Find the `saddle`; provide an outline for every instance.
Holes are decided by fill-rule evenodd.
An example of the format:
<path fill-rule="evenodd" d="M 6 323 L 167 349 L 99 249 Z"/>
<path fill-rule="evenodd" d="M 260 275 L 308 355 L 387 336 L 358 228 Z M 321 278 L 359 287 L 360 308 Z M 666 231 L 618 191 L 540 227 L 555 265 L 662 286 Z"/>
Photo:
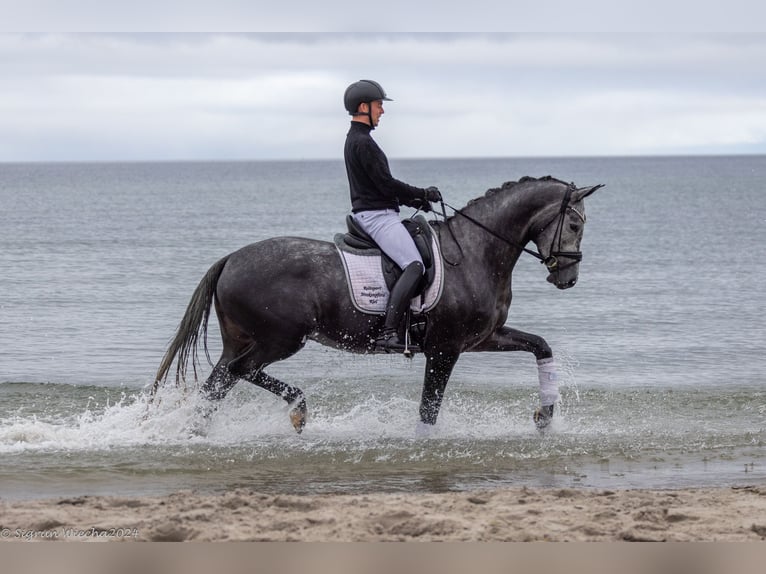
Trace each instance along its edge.
<path fill-rule="evenodd" d="M 424 277 L 419 286 L 416 295 L 420 294 L 434 283 L 437 269 L 433 249 L 433 230 L 423 215 L 417 215 L 402 222 L 412 238 L 421 256 L 425 269 Z M 346 220 L 348 231 L 341 239 L 342 243 L 350 248 L 361 251 L 372 250 L 381 255 L 381 266 L 386 285 L 390 291 L 404 271 L 389 257 L 383 252 L 369 235 L 357 224 L 352 215 L 347 215 Z"/>

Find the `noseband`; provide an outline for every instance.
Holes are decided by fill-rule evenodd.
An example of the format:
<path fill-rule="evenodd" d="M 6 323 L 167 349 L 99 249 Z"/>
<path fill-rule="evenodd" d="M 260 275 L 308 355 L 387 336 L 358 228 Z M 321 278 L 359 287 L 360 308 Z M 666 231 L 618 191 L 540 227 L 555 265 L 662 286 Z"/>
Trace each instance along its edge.
<path fill-rule="evenodd" d="M 541 233 L 558 220 L 556 231 L 552 239 L 547 257 L 536 251 L 525 247 L 500 235 L 473 218 L 467 215 L 462 211 L 442 201 L 442 213 L 446 223 L 447 218 L 445 207 L 449 208 L 486 232 L 507 244 L 516 247 L 538 259 L 547 268 L 550 273 L 558 273 L 582 261 L 582 251 L 561 251 L 561 245 L 563 238 L 563 231 L 567 210 L 572 210 L 585 224 L 586 218 L 582 213 L 570 205 L 572 193 L 576 190 L 575 184 L 570 184 L 567 188 L 561 203 L 560 209 L 556 216 L 543 227 Z M 460 251 L 462 262 L 463 254 L 462 249 L 447 222 L 447 228 Z M 561 265 L 559 259 L 572 259 L 568 264 Z M 446 262 L 453 266 L 457 266 L 461 262 L 453 263 L 444 258 Z"/>

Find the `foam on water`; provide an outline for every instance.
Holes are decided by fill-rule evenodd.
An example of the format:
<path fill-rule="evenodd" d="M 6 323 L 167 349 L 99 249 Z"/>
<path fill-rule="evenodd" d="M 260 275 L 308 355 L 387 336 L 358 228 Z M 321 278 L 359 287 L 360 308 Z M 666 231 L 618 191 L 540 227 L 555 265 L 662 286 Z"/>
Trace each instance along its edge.
<path fill-rule="evenodd" d="M 73 459 L 84 460 L 83 472 L 128 458 L 134 471 L 150 474 L 167 465 L 180 475 L 202 468 L 229 469 L 235 482 L 256 472 L 272 477 L 277 485 L 293 484 L 297 472 L 308 491 L 312 481 L 362 484 L 372 476 L 383 482 L 443 470 L 453 481 L 480 473 L 479 484 L 495 474 L 513 482 L 531 473 L 539 480 L 541 474 L 570 474 L 576 478 L 595 465 L 618 468 L 654 466 L 656 472 L 673 465 L 736 463 L 756 465 L 764 473 L 763 445 L 766 440 L 766 396 L 751 389 L 709 391 L 640 389 L 593 389 L 564 384 L 560 409 L 548 433 L 538 434 L 530 418 L 536 395 L 529 389 L 461 388 L 447 395 L 438 424 L 426 432 L 417 423 L 418 399 L 395 385 L 386 393 L 379 389 L 373 392 L 338 381 L 319 381 L 305 388 L 309 403 L 309 422 L 303 434 L 297 435 L 288 422 L 287 405 L 263 391 L 242 384 L 234 389 L 199 436 L 189 431 L 199 422 L 199 399 L 174 387 L 163 388 L 153 404 L 141 390 L 122 390 L 117 397 L 106 396 L 103 389 L 62 385 L 1 385 L 7 411 L 0 419 L 0 452 L 12 466 L 14 457 L 45 460 L 46 465 L 70 467 Z M 706 411 L 708 418 L 699 422 L 695 413 Z M 70 400 L 62 406 L 61 395 L 68 391 Z M 311 479 L 299 474 L 311 470 Z"/>
<path fill-rule="evenodd" d="M 107 397 L 102 403 L 90 395 L 82 409 L 64 410 L 52 402 L 30 413 L 28 406 L 22 406 L 0 419 L 0 454 L 34 450 L 88 450 L 149 445 L 182 445 L 202 443 L 219 446 L 235 446 L 260 441 L 292 439 L 295 434 L 288 421 L 286 404 L 262 391 L 248 388 L 235 389 L 214 414 L 202 435 L 194 435 L 190 431 L 200 417 L 196 409 L 206 403 L 194 394 L 172 387 L 165 387 L 152 402 L 144 392 L 123 390 L 115 401 Z M 357 403 L 346 393 L 331 392 L 309 396 L 309 425 L 297 443 L 404 440 L 424 438 L 416 423 L 418 404 L 415 400 L 395 395 L 384 397 L 371 393 L 361 393 Z M 435 439 L 494 439 L 514 434 L 531 432 L 531 420 L 513 420 L 512 411 L 517 409 L 528 415 L 527 409 L 516 402 L 488 404 L 469 395 L 448 402 L 439 423 L 427 437 Z M 37 387 L 42 385 L 6 385 L 5 390 L 16 386 Z"/>

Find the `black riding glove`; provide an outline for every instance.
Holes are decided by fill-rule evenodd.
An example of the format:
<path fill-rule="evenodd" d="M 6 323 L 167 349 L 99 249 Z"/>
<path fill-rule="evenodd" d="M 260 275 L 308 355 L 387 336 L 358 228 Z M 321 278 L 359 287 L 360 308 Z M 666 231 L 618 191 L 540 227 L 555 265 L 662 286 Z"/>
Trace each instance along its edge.
<path fill-rule="evenodd" d="M 428 212 L 432 211 L 432 207 L 429 202 L 425 199 L 418 199 L 412 202 L 412 207 L 413 207 L 424 212 Z"/>
<path fill-rule="evenodd" d="M 442 195 L 437 187 L 432 186 L 425 189 L 425 199 L 429 202 L 439 202 L 443 201 Z"/>

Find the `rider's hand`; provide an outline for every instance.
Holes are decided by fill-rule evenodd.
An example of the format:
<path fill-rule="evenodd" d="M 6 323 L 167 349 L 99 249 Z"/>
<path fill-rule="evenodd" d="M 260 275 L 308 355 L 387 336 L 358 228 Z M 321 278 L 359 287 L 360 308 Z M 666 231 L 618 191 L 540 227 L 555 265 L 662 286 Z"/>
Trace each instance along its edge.
<path fill-rule="evenodd" d="M 428 200 L 424 200 L 426 199 L 422 199 L 417 201 L 418 202 L 412 206 L 415 207 L 420 210 L 427 213 L 428 212 L 432 211 L 432 207 Z"/>
<path fill-rule="evenodd" d="M 432 186 L 425 189 L 425 199 L 430 202 L 441 202 L 443 199 L 441 194 L 438 188 L 434 186 Z"/>

